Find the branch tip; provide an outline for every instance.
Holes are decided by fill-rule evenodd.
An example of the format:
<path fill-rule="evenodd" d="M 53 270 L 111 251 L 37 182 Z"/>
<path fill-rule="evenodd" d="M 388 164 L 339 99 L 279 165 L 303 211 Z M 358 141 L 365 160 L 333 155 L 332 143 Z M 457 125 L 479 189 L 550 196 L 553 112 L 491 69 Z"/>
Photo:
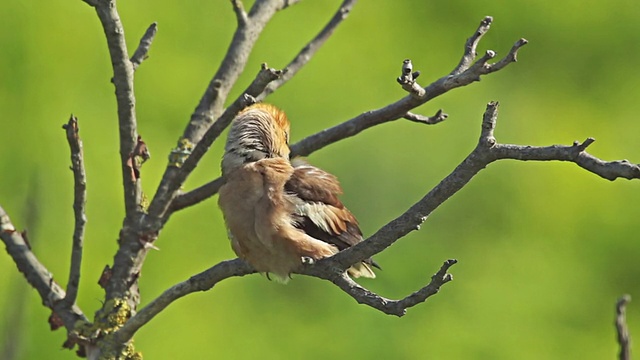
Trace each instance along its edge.
<path fill-rule="evenodd" d="M 263 93 L 257 96 L 258 100 L 262 100 L 293 78 L 297 72 L 309 62 L 315 54 L 328 39 L 332 35 L 335 30 L 347 17 L 357 0 L 344 0 L 329 22 L 325 26 L 312 40 L 307 43 L 283 70 L 283 76 L 267 86 Z"/>
<path fill-rule="evenodd" d="M 616 311 L 615 324 L 617 336 L 618 343 L 620 348 L 619 355 L 620 360 L 631 360 L 630 341 L 630 336 L 626 320 L 626 308 L 627 304 L 631 301 L 631 295 L 626 294 L 620 297 L 616 303 Z"/>
<path fill-rule="evenodd" d="M 82 142 L 79 136 L 79 132 L 78 119 L 72 114 L 68 122 L 63 126 L 70 149 L 71 169 L 74 175 L 74 199 L 73 204 L 75 223 L 73 235 L 71 259 L 68 283 L 67 282 L 66 294 L 62 302 L 67 308 L 71 308 L 75 302 L 77 297 L 81 268 L 85 226 L 87 220 L 85 212 L 86 198 L 86 175 L 83 156 L 82 146 Z"/>
<path fill-rule="evenodd" d="M 444 113 L 442 109 L 439 109 L 434 116 L 425 116 L 417 114 L 411 112 L 407 112 L 402 118 L 415 122 L 429 125 L 433 125 L 441 122 L 447 119 L 449 115 Z"/>
<path fill-rule="evenodd" d="M 237 22 L 239 27 L 243 27 L 247 25 L 248 19 L 247 13 L 245 12 L 244 7 L 244 6 L 241 0 L 231 0 L 231 1 L 235 15 L 236 13 Z"/>

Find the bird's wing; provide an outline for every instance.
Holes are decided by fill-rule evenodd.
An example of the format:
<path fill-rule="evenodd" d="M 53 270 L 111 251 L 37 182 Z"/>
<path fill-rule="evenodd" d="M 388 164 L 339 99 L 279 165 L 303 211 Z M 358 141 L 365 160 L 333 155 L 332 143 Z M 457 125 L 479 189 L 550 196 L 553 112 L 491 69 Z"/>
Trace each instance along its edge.
<path fill-rule="evenodd" d="M 356 219 L 346 207 L 338 199 L 341 189 L 336 177 L 318 168 L 308 165 L 302 165 L 295 168 L 294 173 L 285 186 L 285 191 L 294 196 L 294 200 L 296 211 L 295 216 L 298 221 L 298 227 L 314 238 L 333 244 L 340 250 L 354 245 L 362 240 L 362 235 Z"/>
<path fill-rule="evenodd" d="M 312 237 L 334 245 L 341 251 L 362 241 L 362 233 L 354 216 L 342 203 L 338 197 L 343 192 L 335 176 L 316 167 L 294 160 L 294 173 L 285 186 L 285 190 L 294 198 L 296 226 Z M 371 269 L 361 269 L 364 273 L 360 276 L 373 277 Z M 368 259 L 364 263 L 372 265 L 378 267 L 372 260 Z"/>

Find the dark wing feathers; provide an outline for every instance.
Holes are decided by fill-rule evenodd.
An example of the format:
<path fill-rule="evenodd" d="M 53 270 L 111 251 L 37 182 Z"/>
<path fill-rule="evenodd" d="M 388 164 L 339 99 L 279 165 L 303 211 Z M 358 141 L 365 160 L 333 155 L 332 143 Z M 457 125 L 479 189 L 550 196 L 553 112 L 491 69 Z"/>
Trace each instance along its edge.
<path fill-rule="evenodd" d="M 338 197 L 343 192 L 335 176 L 313 166 L 294 162 L 295 167 L 293 175 L 285 185 L 285 191 L 295 196 L 297 227 L 312 237 L 334 245 L 341 251 L 362 241 L 362 233 L 354 216 L 342 203 Z M 368 259 L 366 263 L 379 267 L 372 260 Z"/>

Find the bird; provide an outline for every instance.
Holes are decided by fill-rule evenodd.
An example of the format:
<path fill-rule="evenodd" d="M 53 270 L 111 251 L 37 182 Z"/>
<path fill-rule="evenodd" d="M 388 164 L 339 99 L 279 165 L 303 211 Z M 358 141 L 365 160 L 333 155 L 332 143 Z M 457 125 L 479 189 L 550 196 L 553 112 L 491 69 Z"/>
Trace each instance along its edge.
<path fill-rule="evenodd" d="M 286 114 L 275 106 L 264 103 L 257 103 L 241 111 L 231 123 L 221 164 L 223 183 L 219 190 L 218 204 L 223 214 L 232 248 L 236 255 L 248 263 L 257 271 L 282 283 L 287 283 L 293 272 L 301 271 L 305 265 L 333 255 L 362 241 L 363 237 L 356 218 L 339 199 L 342 189 L 335 176 L 300 159 L 290 160 L 289 136 L 290 124 Z M 350 276 L 357 277 L 376 278 L 371 266 L 380 268 L 373 260 L 368 259 L 350 267 L 347 272 Z"/>

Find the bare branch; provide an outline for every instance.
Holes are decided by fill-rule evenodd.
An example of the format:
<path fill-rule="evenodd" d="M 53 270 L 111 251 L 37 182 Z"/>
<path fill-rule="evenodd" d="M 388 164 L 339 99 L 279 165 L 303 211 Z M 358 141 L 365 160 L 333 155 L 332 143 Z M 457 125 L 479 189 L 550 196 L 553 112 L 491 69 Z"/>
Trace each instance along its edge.
<path fill-rule="evenodd" d="M 425 124 L 429 125 L 433 125 L 442 122 L 448 118 L 448 114 L 444 113 L 442 109 L 441 109 L 436 112 L 436 114 L 432 116 L 425 116 L 408 112 L 403 116 L 406 119 L 411 121 Z"/>
<path fill-rule="evenodd" d="M 255 273 L 255 270 L 245 262 L 239 259 L 224 261 L 186 280 L 171 287 L 143 308 L 134 316 L 128 320 L 124 326 L 117 331 L 116 338 L 123 343 L 131 339 L 137 330 L 138 330 L 169 305 L 176 300 L 191 293 L 198 291 L 206 291 L 212 288 L 219 282 L 231 277 L 244 276 L 250 274 Z"/>
<path fill-rule="evenodd" d="M 244 9 L 244 6 L 241 0 L 231 0 L 235 14 L 237 19 L 238 27 L 242 27 L 247 26 L 248 18 L 247 14 Z"/>
<path fill-rule="evenodd" d="M 171 212 L 178 211 L 187 207 L 192 206 L 203 201 L 216 194 L 221 186 L 223 185 L 224 181 L 221 176 L 195 189 L 183 194 L 177 195 L 172 203 L 171 208 Z"/>
<path fill-rule="evenodd" d="M 410 59 L 405 59 L 403 62 L 401 76 L 397 78 L 398 83 L 401 85 L 404 90 L 410 93 L 415 98 L 419 99 L 426 95 L 425 89 L 416 82 L 417 77 L 420 75 L 420 71 L 413 72 L 413 67 L 412 63 Z"/>
<path fill-rule="evenodd" d="M 626 308 L 627 304 L 631 301 L 630 295 L 624 295 L 617 301 L 616 306 L 616 315 L 615 324 L 617 333 L 617 337 L 620 348 L 619 356 L 619 360 L 631 360 L 631 351 L 630 336 L 626 322 Z"/>
<path fill-rule="evenodd" d="M 71 166 L 74 176 L 74 203 L 73 203 L 75 222 L 73 237 L 70 269 L 66 292 L 63 302 L 67 307 L 71 307 L 75 302 L 77 297 L 81 271 L 84 235 L 86 220 L 85 210 L 86 198 L 86 177 L 83 157 L 82 142 L 79 136 L 79 130 L 77 118 L 72 115 L 67 124 L 63 125 L 71 152 Z"/>
<path fill-rule="evenodd" d="M 483 117 L 481 135 L 477 146 L 456 168 L 453 172 L 446 177 L 420 200 L 404 213 L 384 226 L 366 240 L 360 243 L 318 263 L 327 262 L 324 266 L 343 271 L 353 264 L 371 257 L 387 248 L 400 238 L 414 230 L 418 230 L 420 226 L 434 210 L 468 183 L 475 175 L 489 164 L 499 159 L 571 161 L 592 172 L 609 179 L 620 177 L 640 179 L 640 166 L 625 161 L 605 162 L 585 153 L 584 148 L 593 141 L 589 140 L 582 144 L 576 143 L 570 146 L 533 147 L 529 146 L 503 145 L 497 143 L 493 133 L 496 125 L 498 113 L 498 102 L 489 102 Z"/>
<path fill-rule="evenodd" d="M 302 67 L 307 64 L 320 48 L 326 42 L 336 29 L 348 16 L 357 0 L 345 0 L 340 6 L 329 22 L 325 26 L 294 58 L 286 67 L 286 71 L 281 78 L 273 82 L 266 88 L 264 92 L 257 97 L 258 101 L 262 100 L 293 78 Z"/>
<path fill-rule="evenodd" d="M 469 84 L 478 79 L 485 71 L 484 67 L 475 67 L 473 71 L 454 76 L 448 75 L 441 78 L 424 89 L 425 93 L 418 96 L 413 94 L 383 108 L 363 113 L 350 120 L 307 137 L 291 146 L 292 156 L 306 156 L 330 144 L 355 135 L 368 128 L 387 122 L 403 118 L 422 123 L 434 124 L 446 119 L 447 115 L 439 111 L 434 117 L 426 118 L 414 114 L 409 111 L 456 87 Z M 178 205 L 173 207 L 174 211 L 196 204 L 215 194 L 221 184 L 221 179 L 217 179 L 189 193 L 177 196 Z M 471 49 L 474 49 L 482 34 L 488 30 L 488 25 L 482 25 L 492 18 L 486 17 L 480 27 L 468 42 L 472 40 Z M 512 50 L 508 56 L 515 58 L 515 51 L 527 42 L 522 38 Z M 414 84 L 418 73 L 411 72 L 412 66 L 409 73 Z M 406 59 L 403 63 L 403 70 L 407 65 Z M 505 67 L 506 63 L 500 67 Z"/>
<path fill-rule="evenodd" d="M 252 49 L 263 29 L 276 12 L 288 6 L 288 0 L 256 0 L 248 15 L 245 14 L 240 1 L 231 0 L 238 21 L 238 25 L 226 54 L 218 70 L 211 80 L 181 137 L 194 144 L 198 143 L 211 124 L 222 114 L 225 102 L 230 91 L 235 84 L 239 76 L 243 72 Z"/>
<path fill-rule="evenodd" d="M 569 146 L 555 145 L 545 147 L 525 146 L 505 144 L 497 144 L 493 152 L 498 159 L 511 159 L 527 161 L 532 160 L 537 161 L 556 160 L 573 162 L 584 169 L 593 173 L 605 179 L 613 181 L 618 178 L 633 179 L 640 179 L 640 165 L 632 163 L 627 160 L 609 161 L 604 161 L 593 156 L 582 149 L 584 145 L 594 140 L 589 137 L 583 144 L 577 143 Z"/>
<path fill-rule="evenodd" d="M 157 23 L 155 22 L 150 25 L 141 39 L 139 44 L 133 55 L 130 60 L 132 64 L 134 72 L 138 68 L 143 61 L 148 58 L 148 54 L 149 50 L 157 32 Z"/>
<path fill-rule="evenodd" d="M 38 291 L 44 305 L 52 309 L 55 315 L 61 319 L 65 327 L 68 331 L 72 330 L 77 320 L 87 320 L 81 310 L 75 305 L 68 307 L 60 301 L 65 298 L 65 292 L 53 279 L 52 275 L 42 263 L 37 258 L 32 251 L 20 232 L 16 230 L 8 215 L 2 207 L 0 207 L 0 238 L 5 244 L 7 253 L 10 255 L 17 266 L 19 271 L 23 274 L 30 285 Z"/>
<path fill-rule="evenodd" d="M 495 64 L 491 65 L 488 73 L 497 71 L 503 68 L 512 62 L 517 62 L 517 54 L 520 48 L 528 43 L 527 39 L 521 38 L 512 47 L 507 55 Z"/>
<path fill-rule="evenodd" d="M 504 59 L 515 59 L 517 50 L 527 43 L 525 39 L 520 39 L 505 58 L 494 65 L 485 63 L 496 54 L 490 50 L 475 65 L 469 66 L 475 58 L 475 49 L 480 38 L 489 28 L 491 17 L 486 17 L 472 37 L 467 40 L 466 51 L 460 63 L 451 74 L 442 77 L 425 88 L 425 94 L 411 94 L 385 107 L 363 113 L 343 123 L 307 137 L 291 146 L 292 156 L 306 156 L 330 144 L 355 135 L 368 128 L 387 122 L 402 118 L 413 109 L 446 92 L 457 87 L 468 85 L 479 80 L 481 76 L 501 69 L 511 62 Z"/>
<path fill-rule="evenodd" d="M 199 161 L 211 145 L 231 122 L 236 115 L 240 110 L 256 101 L 254 97 L 261 93 L 268 84 L 282 76 L 282 71 L 269 68 L 266 64 L 262 64 L 261 69 L 255 79 L 238 99 L 226 109 L 222 116 L 210 127 L 200 141 L 195 146 L 190 154 L 182 159 L 170 163 L 153 200 L 149 208 L 149 219 L 154 218 L 157 220 L 167 215 L 167 211 L 176 192 Z M 179 141 L 184 142 L 186 138 Z"/>
<path fill-rule="evenodd" d="M 121 164 L 125 207 L 126 215 L 130 216 L 138 210 L 141 198 L 141 189 L 139 181 L 135 181 L 130 177 L 131 169 L 128 164 L 129 157 L 135 147 L 137 136 L 137 129 L 133 78 L 134 66 L 128 55 L 124 30 L 117 9 L 113 0 L 106 0 L 102 1 L 84 1 L 94 7 L 103 27 L 106 37 L 113 70 L 113 83 L 115 87 L 119 127 L 119 133 Z"/>
<path fill-rule="evenodd" d="M 406 314 L 407 309 L 423 302 L 429 297 L 438 293 L 440 287 L 453 279 L 452 275 L 447 272 L 450 267 L 457 263 L 457 260 L 450 259 L 445 262 L 437 273 L 432 276 L 430 283 L 419 290 L 402 299 L 398 300 L 388 299 L 366 289 L 351 279 L 346 273 L 340 273 L 337 277 L 331 268 L 323 267 L 319 261 L 317 266 L 315 266 L 310 269 L 309 275 L 325 279 L 331 281 L 349 295 L 355 299 L 358 303 L 367 305 L 389 315 L 394 315 L 400 317 Z"/>
<path fill-rule="evenodd" d="M 471 64 L 474 60 L 477 54 L 477 46 L 485 33 L 487 33 L 493 20 L 492 16 L 486 16 L 481 22 L 475 33 L 470 37 L 466 40 L 463 56 L 458 64 L 450 74 L 451 75 L 458 75 L 467 70 Z"/>

